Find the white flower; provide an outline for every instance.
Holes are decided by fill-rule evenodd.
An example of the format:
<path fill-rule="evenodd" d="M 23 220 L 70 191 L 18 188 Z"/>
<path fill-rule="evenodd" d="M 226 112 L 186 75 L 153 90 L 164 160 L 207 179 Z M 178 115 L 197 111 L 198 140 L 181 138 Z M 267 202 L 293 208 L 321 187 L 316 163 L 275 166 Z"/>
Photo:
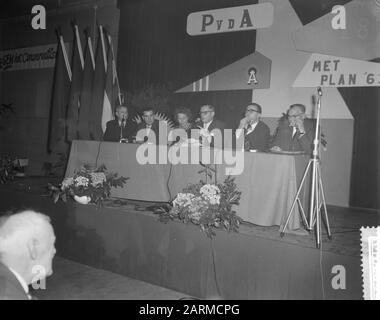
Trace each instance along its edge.
<path fill-rule="evenodd" d="M 75 184 L 77 187 L 82 186 L 87 187 L 89 183 L 89 179 L 85 177 L 81 176 L 79 176 L 75 178 Z"/>
<path fill-rule="evenodd" d="M 195 211 L 197 212 L 192 212 L 190 215 L 191 219 L 198 221 L 200 220 L 202 214 L 201 211 Z"/>
<path fill-rule="evenodd" d="M 68 188 L 74 183 L 74 179 L 71 177 L 67 177 L 69 178 L 65 178 L 62 183 L 61 185 L 61 189 L 64 190 Z"/>
<path fill-rule="evenodd" d="M 92 180 L 91 184 L 95 187 L 98 185 L 102 184 L 106 181 L 106 177 L 104 173 L 102 172 L 97 172 L 95 173 L 91 173 L 91 180 Z"/>
<path fill-rule="evenodd" d="M 216 185 L 212 184 L 207 184 L 203 186 L 202 186 L 200 190 L 200 192 L 203 198 L 209 201 L 211 205 L 219 204 L 220 202 L 220 190 Z"/>
<path fill-rule="evenodd" d="M 219 187 L 213 184 L 204 184 L 200 189 L 200 193 L 203 195 L 212 195 L 219 194 L 220 192 Z"/>
<path fill-rule="evenodd" d="M 198 221 L 200 217 L 204 211 L 208 206 L 207 201 L 201 197 L 194 197 L 190 206 L 189 207 L 190 217 L 194 217 L 198 219 Z"/>
<path fill-rule="evenodd" d="M 220 203 L 220 195 L 216 195 L 214 196 L 209 198 L 209 200 L 210 204 L 215 205 L 219 205 Z"/>
<path fill-rule="evenodd" d="M 191 205 L 192 201 L 194 197 L 194 195 L 190 193 L 178 193 L 176 198 L 173 202 L 173 205 L 179 207 L 185 207 Z"/>

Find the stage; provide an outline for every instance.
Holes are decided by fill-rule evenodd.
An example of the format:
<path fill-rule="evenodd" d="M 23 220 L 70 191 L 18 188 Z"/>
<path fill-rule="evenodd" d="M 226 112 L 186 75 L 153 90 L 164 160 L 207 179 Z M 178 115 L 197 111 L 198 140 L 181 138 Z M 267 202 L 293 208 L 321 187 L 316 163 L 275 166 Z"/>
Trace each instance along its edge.
<path fill-rule="evenodd" d="M 19 179 L 0 187 L 0 210 L 3 214 L 6 210 L 28 208 L 38 210 L 50 216 L 54 227 L 57 239 L 56 247 L 59 256 L 98 268 L 107 270 L 185 293 L 191 296 L 201 298 L 248 299 L 338 299 L 362 299 L 360 259 L 360 226 L 377 226 L 379 217 L 378 212 L 328 206 L 333 239 L 329 241 L 324 233 L 322 251 L 316 250 L 314 235 L 302 235 L 288 234 L 280 239 L 278 227 L 262 227 L 245 223 L 240 228 L 239 233 L 229 233 L 220 230 L 211 242 L 195 225 L 186 225 L 180 222 L 163 223 L 158 221 L 158 216 L 146 210 L 152 203 L 119 199 L 107 202 L 103 208 L 98 211 L 94 205 L 81 205 L 71 201 L 66 204 L 62 202 L 55 204 L 48 196 L 45 187 L 48 181 L 58 183 L 58 179 L 36 178 Z M 331 284 L 333 276 L 332 269 L 335 265 L 345 266 L 346 274 L 346 288 L 335 290 Z"/>
<path fill-rule="evenodd" d="M 303 154 L 282 154 L 266 152 L 244 152 L 238 153 L 229 149 L 200 148 L 188 146 L 180 147 L 180 153 L 185 154 L 185 160 L 175 164 L 166 162 L 164 157 L 174 154 L 161 145 L 159 149 L 154 146 L 151 155 L 156 155 L 156 162 L 152 163 L 141 162 L 141 154 L 146 145 L 97 141 L 73 140 L 65 174 L 66 178 L 72 176 L 76 170 L 86 164 L 97 167 L 103 163 L 110 172 L 116 172 L 120 175 L 129 178 L 124 187 L 111 189 L 111 197 L 135 200 L 157 202 L 169 202 L 190 183 L 198 183 L 201 179 L 205 180 L 205 175 L 199 173 L 203 168 L 199 163 L 199 158 L 194 164 L 193 155 L 209 154 L 209 159 L 201 157 L 201 161 L 215 168 L 215 174 L 218 182 L 224 181 L 227 176 L 233 177 L 238 190 L 242 192 L 239 205 L 234 208 L 236 214 L 245 221 L 262 226 L 279 226 L 285 224 L 286 216 L 282 213 L 289 211 L 297 191 L 297 186 L 301 180 L 309 157 Z M 286 231 L 300 229 L 300 220 L 298 216 L 298 207 L 296 206 Z M 299 198 L 306 208 L 308 199 L 308 188 L 303 188 Z M 228 157 L 233 157 L 237 162 L 230 161 Z M 235 172 L 229 172 L 234 166 Z"/>

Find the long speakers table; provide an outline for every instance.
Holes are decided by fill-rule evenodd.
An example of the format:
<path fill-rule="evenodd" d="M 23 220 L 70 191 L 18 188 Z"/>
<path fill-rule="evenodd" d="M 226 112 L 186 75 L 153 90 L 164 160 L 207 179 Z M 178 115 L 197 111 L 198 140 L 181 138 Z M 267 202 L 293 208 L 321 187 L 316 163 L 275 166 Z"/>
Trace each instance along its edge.
<path fill-rule="evenodd" d="M 203 168 L 199 161 L 194 164 L 173 164 L 169 163 L 165 148 L 151 153 L 151 160 L 155 159 L 156 163 L 148 164 L 140 164 L 142 153 L 141 145 L 93 141 L 76 140 L 72 142 L 70 155 L 66 171 L 66 176 L 72 176 L 75 170 L 84 164 L 89 164 L 94 166 L 105 165 L 107 170 L 129 178 L 124 188 L 118 188 L 111 191 L 111 197 L 158 202 L 167 202 L 190 183 L 197 182 L 201 179 L 205 180 L 205 176 L 201 176 L 198 172 Z M 240 205 L 234 208 L 239 216 L 245 221 L 262 226 L 282 225 L 287 216 L 297 191 L 297 186 L 301 178 L 308 159 L 301 155 L 287 155 L 279 154 L 243 152 L 244 164 L 242 172 L 234 177 L 238 188 L 242 193 Z M 229 174 L 227 169 L 232 165 L 227 165 L 222 152 L 222 162 L 212 167 L 217 169 L 217 179 L 220 183 Z M 298 207 L 297 205 L 290 221 L 288 228 L 293 230 L 300 228 L 300 221 Z M 301 200 L 306 197 L 307 187 L 301 196 Z M 215 153 L 211 152 L 211 162 Z M 137 152 L 139 152 L 139 162 L 137 158 Z M 165 162 L 160 164 L 159 159 Z M 148 146 L 144 146 L 146 152 Z"/>

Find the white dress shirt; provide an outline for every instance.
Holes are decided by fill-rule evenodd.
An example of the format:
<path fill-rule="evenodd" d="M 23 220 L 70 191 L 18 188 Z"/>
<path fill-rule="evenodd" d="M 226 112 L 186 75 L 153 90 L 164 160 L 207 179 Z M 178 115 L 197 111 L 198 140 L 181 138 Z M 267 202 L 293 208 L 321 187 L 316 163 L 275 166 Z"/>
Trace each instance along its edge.
<path fill-rule="evenodd" d="M 256 122 L 252 124 L 251 122 L 250 127 L 247 131 L 246 134 L 247 135 L 254 131 L 258 123 L 258 121 L 256 121 Z M 247 125 L 247 129 L 249 126 L 250 125 Z"/>
<path fill-rule="evenodd" d="M 150 134 L 152 125 L 146 125 L 146 135 L 149 136 Z"/>
<path fill-rule="evenodd" d="M 294 136 L 295 135 L 297 131 L 296 127 L 293 127 L 292 136 L 293 138 Z"/>
<path fill-rule="evenodd" d="M 212 121 L 212 119 L 210 122 L 206 123 L 203 124 L 203 128 L 207 130 L 208 130 L 209 127 Z"/>
<path fill-rule="evenodd" d="M 258 123 L 258 121 L 257 121 L 254 123 L 248 124 L 243 128 L 247 130 L 245 135 L 247 135 L 254 131 Z M 244 130 L 242 129 L 237 129 L 236 131 L 236 135 L 238 139 Z M 247 129 L 249 126 L 250 124 L 250 128 L 248 129 Z"/>
<path fill-rule="evenodd" d="M 294 137 L 297 132 L 298 131 L 296 127 L 293 127 L 292 138 L 294 138 Z M 299 138 L 303 136 L 305 133 L 305 132 L 301 133 L 300 132 Z"/>

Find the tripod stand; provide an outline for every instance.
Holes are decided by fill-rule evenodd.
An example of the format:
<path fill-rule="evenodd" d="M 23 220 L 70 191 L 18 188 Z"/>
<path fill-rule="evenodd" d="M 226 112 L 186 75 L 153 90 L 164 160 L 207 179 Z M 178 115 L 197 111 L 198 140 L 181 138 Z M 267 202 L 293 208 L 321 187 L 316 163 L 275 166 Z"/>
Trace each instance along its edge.
<path fill-rule="evenodd" d="M 320 127 L 319 129 L 320 121 L 321 100 L 322 92 L 320 86 L 318 89 L 317 118 L 315 132 L 315 137 L 313 141 L 313 149 L 312 156 L 309 160 L 305 170 L 290 210 L 285 223 L 281 231 L 280 236 L 283 237 L 285 233 L 285 230 L 295 209 L 295 205 L 298 203 L 302 218 L 305 225 L 309 231 L 313 230 L 314 226 L 316 226 L 316 245 L 319 250 L 321 243 L 321 231 L 323 218 L 327 230 L 328 238 L 332 239 L 328 218 L 324 191 L 321 174 L 321 166 L 319 154 L 320 132 Z M 304 185 L 310 169 L 311 169 L 311 192 L 310 197 L 309 220 L 308 222 L 299 196 Z M 323 209 L 323 215 L 321 214 Z"/>

